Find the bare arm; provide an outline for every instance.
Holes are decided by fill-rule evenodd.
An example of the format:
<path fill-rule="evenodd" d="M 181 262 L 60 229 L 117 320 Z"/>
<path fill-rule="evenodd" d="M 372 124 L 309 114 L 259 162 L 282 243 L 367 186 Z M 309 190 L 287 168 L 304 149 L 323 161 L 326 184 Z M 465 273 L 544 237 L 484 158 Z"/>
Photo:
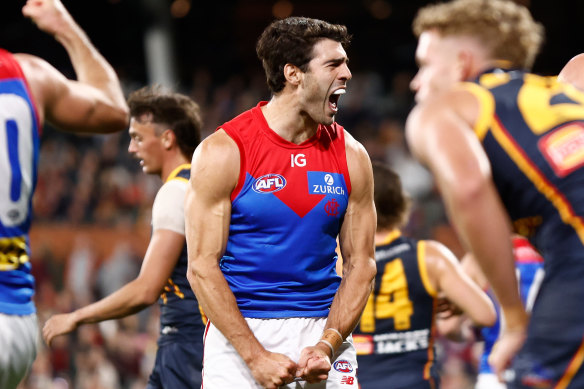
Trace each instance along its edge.
<path fill-rule="evenodd" d="M 66 49 L 77 75 L 78 81 L 69 80 L 45 61 L 35 56 L 20 54 L 15 55 L 25 74 L 42 116 L 59 128 L 67 131 L 107 133 L 125 129 L 128 121 L 128 108 L 117 75 L 111 66 L 96 49 L 59 0 L 29 0 L 23 8 L 23 14 L 34 22 L 42 30 L 54 36 Z"/>
<path fill-rule="evenodd" d="M 159 229 L 154 231 L 143 262 L 139 276 L 135 279 L 110 295 L 94 303 L 70 313 L 52 316 L 43 326 L 43 337 L 49 346 L 55 337 L 72 331 L 82 324 L 95 323 L 107 320 L 121 318 L 135 313 L 153 304 L 158 298 L 167 280 L 171 275 L 179 257 L 184 245 L 184 235 L 166 229 Z"/>
<path fill-rule="evenodd" d="M 443 245 L 435 241 L 426 241 L 425 250 L 425 256 L 427 268 L 431 279 L 435 280 L 438 291 L 444 292 L 445 296 L 462 310 L 476 325 L 483 326 L 490 326 L 494 324 L 496 320 L 496 312 L 492 303 L 488 296 L 479 287 L 463 270 L 461 265 L 458 261 L 454 254 Z"/>
<path fill-rule="evenodd" d="M 204 311 L 211 322 L 228 340 L 249 367 L 255 379 L 264 387 L 275 388 L 292 380 L 297 365 L 285 356 L 269 352 L 261 345 L 249 328 L 239 309 L 235 298 L 219 266 L 219 262 L 226 248 L 229 230 L 231 211 L 231 194 L 237 183 L 240 165 L 237 145 L 225 132 L 220 131 L 211 135 L 200 144 L 193 157 L 191 177 L 185 201 L 186 232 L 189 261 L 187 277 Z"/>
<path fill-rule="evenodd" d="M 504 333 L 508 334 L 512 344 L 505 348 L 509 351 L 493 366 L 499 372 L 520 346 L 524 339 L 527 321 L 527 317 L 519 297 L 510 237 L 511 233 L 510 223 L 492 181 L 489 161 L 479 141 L 473 133 L 471 128 L 478 113 L 478 103 L 475 97 L 468 92 L 454 91 L 414 110 L 408 119 L 406 130 L 409 144 L 416 156 L 431 169 L 434 175 L 443 198 L 450 218 L 463 242 L 475 256 L 483 272 L 489 281 L 504 312 L 506 319 Z"/>
<path fill-rule="evenodd" d="M 364 148 L 345 132 L 347 160 L 352 189 L 339 237 L 340 250 L 342 254 L 342 267 L 343 277 L 330 309 L 325 330 L 331 328 L 338 331 L 342 336 L 335 335 L 334 330 L 328 333 L 338 342 L 330 341 L 334 348 L 352 332 L 358 322 L 372 290 L 376 269 L 374 257 L 374 239 L 376 227 L 376 215 L 373 197 L 373 179 L 371 162 Z M 314 346 L 306 348 L 302 352 L 299 362 L 299 374 L 309 382 L 313 382 L 326 379 L 330 368 L 330 362 L 322 358 L 334 360 L 330 348 L 327 344 L 320 342 Z"/>

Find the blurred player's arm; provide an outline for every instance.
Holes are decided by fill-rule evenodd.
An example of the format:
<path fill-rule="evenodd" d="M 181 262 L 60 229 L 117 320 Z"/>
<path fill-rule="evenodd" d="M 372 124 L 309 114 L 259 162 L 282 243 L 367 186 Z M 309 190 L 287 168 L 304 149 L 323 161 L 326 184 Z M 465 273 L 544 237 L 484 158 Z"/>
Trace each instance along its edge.
<path fill-rule="evenodd" d="M 427 165 L 433 173 L 445 203 L 449 216 L 465 246 L 472 252 L 492 287 L 505 315 L 506 319 L 499 345 L 491 355 L 493 359 L 493 366 L 498 373 L 505 367 L 524 341 L 526 331 L 527 317 L 519 296 L 512 250 L 510 222 L 501 202 L 491 177 L 490 163 L 478 139 L 472 130 L 480 108 L 479 103 L 473 95 L 465 91 L 455 90 L 448 93 L 415 108 L 409 116 L 406 126 L 408 142 L 413 152 L 421 162 Z"/>
<path fill-rule="evenodd" d="M 237 184 L 240 170 L 239 150 L 235 142 L 223 131 L 217 131 L 201 143 L 194 153 L 191 170 L 191 177 L 185 201 L 185 225 L 189 260 L 187 274 L 189 282 L 210 322 L 222 333 L 240 355 L 250 369 L 255 379 L 264 387 L 275 388 L 292 381 L 296 366 L 294 362 L 284 355 L 270 352 L 263 347 L 251 331 L 239 309 L 235 298 L 219 266 L 219 262 L 225 250 L 228 238 L 231 213 L 231 194 Z"/>
<path fill-rule="evenodd" d="M 331 344 L 335 352 L 345 339 L 353 330 L 358 322 L 372 290 L 376 269 L 374 257 L 374 241 L 376 226 L 376 215 L 373 197 L 373 177 L 371 163 L 366 151 L 352 136 L 345 132 L 347 161 L 351 184 L 351 192 L 339 237 L 339 244 L 342 257 L 342 280 L 332 303 L 322 339 Z M 297 375 L 302 377 L 309 382 L 315 382 L 326 378 L 330 369 L 330 362 L 335 356 L 328 344 L 320 341 L 314 346 L 305 348 L 302 352 L 298 363 L 299 371 Z"/>
<path fill-rule="evenodd" d="M 106 320 L 121 318 L 135 313 L 155 303 L 159 297 L 178 260 L 184 245 L 184 235 L 165 229 L 156 229 L 153 233 L 139 274 L 137 278 L 110 295 L 94 303 L 70 313 L 52 316 L 45 324 L 42 331 L 44 340 L 49 346 L 55 337 L 75 330 L 79 325 L 100 322 Z"/>
<path fill-rule="evenodd" d="M 491 301 L 484 291 L 464 272 L 461 265 L 453 253 L 440 243 L 435 241 L 425 241 L 425 251 L 424 256 L 428 273 L 432 282 L 436 285 L 436 289 L 444 293 L 445 297 L 459 308 L 478 326 L 490 326 L 494 324 L 496 320 L 496 311 Z"/>
<path fill-rule="evenodd" d="M 16 54 L 15 57 L 21 66 L 29 84 L 41 115 L 41 122 L 45 119 L 59 128 L 66 131 L 108 133 L 126 129 L 128 122 L 128 108 L 117 76 L 114 70 L 92 44 L 85 33 L 74 20 L 59 0 L 29 0 L 23 8 L 23 14 L 30 19 L 43 31 L 54 36 L 66 49 L 77 75 L 77 81 L 69 80 L 52 66 L 42 59 L 35 56 L 24 54 Z"/>

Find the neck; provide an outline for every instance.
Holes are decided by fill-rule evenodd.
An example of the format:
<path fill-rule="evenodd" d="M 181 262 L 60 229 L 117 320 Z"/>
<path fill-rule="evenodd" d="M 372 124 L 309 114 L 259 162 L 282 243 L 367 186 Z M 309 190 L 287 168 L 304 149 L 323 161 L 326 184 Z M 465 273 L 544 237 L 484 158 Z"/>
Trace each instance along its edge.
<path fill-rule="evenodd" d="M 180 152 L 176 152 L 169 155 L 164 159 L 163 165 L 160 176 L 162 181 L 165 182 L 173 171 L 181 165 L 190 163 L 190 161 L 185 158 Z"/>
<path fill-rule="evenodd" d="M 388 237 L 393 234 L 397 234 L 401 232 L 400 231 L 397 227 L 390 227 L 388 228 L 379 228 L 376 230 L 375 237 L 375 245 L 379 245 L 387 241 Z"/>
<path fill-rule="evenodd" d="M 283 91 L 279 95 L 273 96 L 269 103 L 262 107 L 262 111 L 269 127 L 281 137 L 286 140 L 295 144 L 299 144 L 309 139 L 317 133 L 318 125 L 310 116 L 303 112 L 296 96 L 292 93 Z"/>

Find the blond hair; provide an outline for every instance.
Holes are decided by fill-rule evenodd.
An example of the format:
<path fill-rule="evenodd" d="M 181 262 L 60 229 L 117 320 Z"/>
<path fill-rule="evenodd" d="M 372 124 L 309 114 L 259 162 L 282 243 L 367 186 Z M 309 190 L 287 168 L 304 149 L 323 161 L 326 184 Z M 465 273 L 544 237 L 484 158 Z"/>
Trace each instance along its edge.
<path fill-rule="evenodd" d="M 413 21 L 413 30 L 418 38 L 423 31 L 436 30 L 443 36 L 460 35 L 473 37 L 479 40 L 490 52 L 493 59 L 510 61 L 512 66 L 526 69 L 530 69 L 543 41 L 544 29 L 542 25 L 534 21 L 528 9 L 511 1 L 503 0 L 456 0 L 446 3 L 431 5 L 421 8 Z"/>

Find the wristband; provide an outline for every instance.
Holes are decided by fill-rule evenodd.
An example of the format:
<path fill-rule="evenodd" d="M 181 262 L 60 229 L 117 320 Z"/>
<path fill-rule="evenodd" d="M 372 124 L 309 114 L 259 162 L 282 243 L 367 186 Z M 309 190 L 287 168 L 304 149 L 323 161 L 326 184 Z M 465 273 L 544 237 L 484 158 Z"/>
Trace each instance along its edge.
<path fill-rule="evenodd" d="M 324 343 L 325 342 L 330 346 L 332 350 L 332 354 L 334 355 L 336 350 L 340 347 L 343 342 L 343 338 L 339 331 L 333 328 L 329 328 L 324 331 L 320 341 Z"/>
<path fill-rule="evenodd" d="M 317 343 L 322 343 L 326 345 L 330 348 L 331 352 L 331 359 L 334 358 L 335 352 L 335 351 L 331 343 L 326 340 L 322 339 Z"/>

